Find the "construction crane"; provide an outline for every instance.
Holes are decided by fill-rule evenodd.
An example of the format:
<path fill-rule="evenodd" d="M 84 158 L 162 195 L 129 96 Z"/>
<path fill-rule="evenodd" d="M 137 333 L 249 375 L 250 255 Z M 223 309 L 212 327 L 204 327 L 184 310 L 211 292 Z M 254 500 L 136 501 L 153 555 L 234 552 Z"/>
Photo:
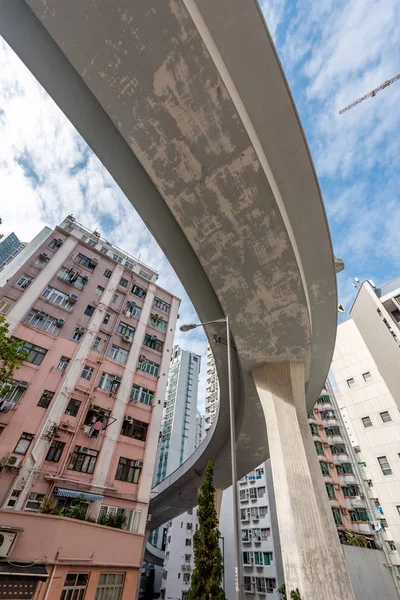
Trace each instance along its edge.
<path fill-rule="evenodd" d="M 341 110 L 339 112 L 340 115 L 356 106 L 365 100 L 371 97 L 375 97 L 376 94 L 381 91 L 388 87 L 392 84 L 400 79 L 400 73 L 393 78 L 388 80 L 362 97 L 358 99 Z"/>

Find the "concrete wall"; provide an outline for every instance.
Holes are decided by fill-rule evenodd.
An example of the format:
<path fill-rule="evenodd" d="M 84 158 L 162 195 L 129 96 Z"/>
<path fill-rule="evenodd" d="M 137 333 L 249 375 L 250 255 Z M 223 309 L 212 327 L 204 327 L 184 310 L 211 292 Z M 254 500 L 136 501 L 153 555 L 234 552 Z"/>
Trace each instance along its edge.
<path fill-rule="evenodd" d="M 343 546 L 346 562 L 354 592 L 355 600 L 393 600 L 398 597 L 390 569 L 385 564 L 385 556 L 383 552 L 378 550 L 372 550 L 350 546 Z"/>

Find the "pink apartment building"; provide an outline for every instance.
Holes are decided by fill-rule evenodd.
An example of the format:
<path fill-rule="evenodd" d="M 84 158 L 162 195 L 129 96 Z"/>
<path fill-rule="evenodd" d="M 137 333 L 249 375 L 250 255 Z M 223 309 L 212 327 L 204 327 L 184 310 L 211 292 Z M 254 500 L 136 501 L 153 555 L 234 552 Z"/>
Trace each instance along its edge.
<path fill-rule="evenodd" d="M 2 392 L 0 406 L 0 598 L 55 600 L 122 600 L 135 598 L 144 548 L 148 507 L 179 299 L 155 285 L 157 273 L 104 240 L 98 233 L 89 231 L 70 216 L 55 230 L 46 229 L 1 273 L 0 310 L 9 323 L 11 335 L 20 340 L 27 353 L 27 359 Z M 89 518 L 108 525 L 43 512 L 43 508 L 54 513 L 54 509 L 76 509 L 77 504 Z M 113 518 L 120 528 L 108 526 Z"/>

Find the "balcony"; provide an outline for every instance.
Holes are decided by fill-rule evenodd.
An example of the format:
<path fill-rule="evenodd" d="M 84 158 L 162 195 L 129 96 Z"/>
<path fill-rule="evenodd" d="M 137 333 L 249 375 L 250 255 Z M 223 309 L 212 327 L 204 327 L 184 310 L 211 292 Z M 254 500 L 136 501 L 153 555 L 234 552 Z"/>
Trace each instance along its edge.
<path fill-rule="evenodd" d="M 338 508 L 341 506 L 336 498 L 329 498 L 329 501 L 332 508 Z"/>
<path fill-rule="evenodd" d="M 323 478 L 325 483 L 329 483 L 333 484 L 334 483 L 332 477 L 329 475 L 323 474 Z"/>
<path fill-rule="evenodd" d="M 342 454 L 338 454 L 334 456 L 337 457 L 337 460 L 339 464 L 342 463 L 348 463 L 350 459 L 349 460 L 349 455 L 346 453 L 340 453 Z"/>
<path fill-rule="evenodd" d="M 322 439 L 319 434 L 313 434 L 312 437 L 314 442 L 322 442 Z"/>
<path fill-rule="evenodd" d="M 373 529 L 371 524 L 366 522 L 362 523 L 363 522 L 353 522 L 352 525 L 353 530 L 358 533 L 365 535 L 369 535 L 373 534 Z"/>
<path fill-rule="evenodd" d="M 363 496 L 355 496 L 357 497 L 350 498 L 352 508 L 363 508 L 367 505 Z"/>
<path fill-rule="evenodd" d="M 88 522 L 52 515 L 0 509 L 0 519 L 1 525 L 13 528 L 18 527 L 24 530 L 19 534 L 11 553 L 9 561 L 37 562 L 38 558 L 45 556 L 48 563 L 66 563 L 78 560 L 81 567 L 106 564 L 112 568 L 122 564 L 136 567 L 140 563 L 144 539 L 141 535 Z"/>
<path fill-rule="evenodd" d="M 326 424 L 330 426 L 336 426 L 340 425 L 336 417 L 329 417 L 329 418 L 325 420 L 325 424 Z"/>
<path fill-rule="evenodd" d="M 343 475 L 345 485 L 350 484 L 357 484 L 357 479 L 355 475 L 353 474 L 347 473 Z"/>

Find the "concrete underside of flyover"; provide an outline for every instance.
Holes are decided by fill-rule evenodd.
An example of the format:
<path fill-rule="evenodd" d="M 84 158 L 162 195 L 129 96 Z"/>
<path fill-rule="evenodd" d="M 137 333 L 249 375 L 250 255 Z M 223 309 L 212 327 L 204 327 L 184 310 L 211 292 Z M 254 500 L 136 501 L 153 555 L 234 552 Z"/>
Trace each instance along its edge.
<path fill-rule="evenodd" d="M 233 0 L 148 0 L 144 2 L 105 0 L 0 0 L 0 33 L 28 66 L 108 169 L 162 247 L 189 294 L 202 321 L 229 315 L 235 347 L 234 384 L 239 478 L 269 456 L 265 415 L 251 374 L 255 369 L 271 363 L 302 362 L 308 409 L 314 403 L 324 383 L 332 355 L 336 328 L 337 301 L 334 262 L 326 217 L 310 155 L 288 87 L 256 0 Z M 208 331 L 220 379 L 221 399 L 219 414 L 207 438 L 187 462 L 156 488 L 150 506 L 153 528 L 194 505 L 204 466 L 215 455 L 215 483 L 221 490 L 231 485 L 226 365 L 224 339 L 216 325 Z"/>

